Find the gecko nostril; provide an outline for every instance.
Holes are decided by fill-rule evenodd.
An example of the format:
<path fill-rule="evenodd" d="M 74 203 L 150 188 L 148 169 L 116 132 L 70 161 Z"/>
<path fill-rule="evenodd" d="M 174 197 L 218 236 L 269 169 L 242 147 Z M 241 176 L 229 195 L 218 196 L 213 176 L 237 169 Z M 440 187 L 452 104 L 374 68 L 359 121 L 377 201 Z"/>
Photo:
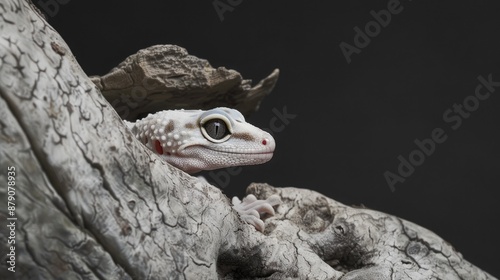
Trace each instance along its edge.
<path fill-rule="evenodd" d="M 262 142 L 263 145 L 267 145 L 268 141 L 267 139 L 263 139 Z"/>

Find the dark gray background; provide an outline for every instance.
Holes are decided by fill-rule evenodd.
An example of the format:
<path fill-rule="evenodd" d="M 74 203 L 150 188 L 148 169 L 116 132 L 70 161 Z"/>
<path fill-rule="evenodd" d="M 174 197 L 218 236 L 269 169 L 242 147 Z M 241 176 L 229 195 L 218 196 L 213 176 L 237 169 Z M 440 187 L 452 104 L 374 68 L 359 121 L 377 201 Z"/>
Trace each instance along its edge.
<path fill-rule="evenodd" d="M 338 46 L 343 41 L 352 45 L 356 26 L 362 29 L 373 18 L 369 11 L 385 9 L 390 1 L 343 1 L 316 3 L 281 1 L 232 1 L 235 9 L 224 13 L 222 22 L 211 1 L 88 1 L 64 0 L 68 2 L 49 12 L 49 21 L 61 34 L 88 75 L 104 74 L 130 54 L 154 44 L 174 44 L 184 47 L 193 55 L 207 59 L 215 67 L 222 66 L 239 71 L 246 78 L 256 82 L 278 67 L 281 72 L 278 83 L 271 95 L 265 98 L 259 111 L 247 120 L 260 127 L 268 127 L 275 116 L 274 109 L 296 115 L 281 131 L 273 133 L 278 145 L 274 158 L 264 165 L 243 167 L 238 174 L 230 176 L 229 185 L 222 190 L 229 196 L 242 196 L 247 185 L 252 182 L 267 182 L 277 187 L 293 186 L 313 189 L 348 205 L 360 204 L 410 220 L 435 232 L 448 241 L 468 260 L 496 276 L 500 276 L 498 219 L 500 212 L 498 204 L 500 139 L 500 87 L 454 131 L 442 118 L 445 111 L 474 93 L 480 75 L 486 77 L 491 73 L 494 81 L 500 81 L 500 21 L 498 5 L 493 5 L 494 1 L 401 1 L 402 9 L 359 54 L 353 54 L 349 65 Z M 407 157 L 416 147 L 413 141 L 430 137 L 434 128 L 443 128 L 448 138 L 402 183 L 397 183 L 393 193 L 382 175 L 386 171 L 397 172 L 399 154 Z M 204 173 L 210 181 L 215 173 Z"/>

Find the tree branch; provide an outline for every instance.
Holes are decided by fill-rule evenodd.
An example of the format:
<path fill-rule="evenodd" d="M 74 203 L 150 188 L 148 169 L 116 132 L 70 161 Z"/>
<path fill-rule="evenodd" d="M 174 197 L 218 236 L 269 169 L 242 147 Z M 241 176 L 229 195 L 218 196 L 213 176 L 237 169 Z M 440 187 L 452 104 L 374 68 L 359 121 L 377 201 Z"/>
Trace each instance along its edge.
<path fill-rule="evenodd" d="M 0 2 L 0 166 L 0 181 L 16 183 L 0 190 L 1 205 L 13 196 L 16 208 L 0 207 L 1 221 L 15 225 L 0 227 L 0 250 L 7 260 L 0 265 L 0 279 L 35 279 L 163 279 L 167 277 L 182 279 L 328 279 L 496 279 L 468 262 L 448 244 L 430 231 L 396 217 L 375 211 L 348 207 L 312 191 L 290 188 L 273 188 L 264 184 L 253 185 L 247 190 L 262 199 L 276 192 L 283 200 L 275 217 L 267 219 L 266 231 L 262 234 L 241 220 L 220 190 L 167 164 L 137 141 L 124 125 L 114 101 L 133 94 L 133 87 L 142 87 L 145 81 L 155 81 L 153 88 L 145 88 L 145 97 L 128 106 L 130 119 L 151 110 L 182 106 L 197 107 L 223 105 L 239 108 L 248 113 L 256 110 L 261 99 L 272 90 L 278 75 L 277 70 L 253 88 L 234 70 L 212 69 L 207 62 L 190 56 L 181 48 L 174 46 L 154 46 L 131 56 L 105 76 L 91 79 L 85 75 L 63 39 L 27 1 L 10 0 Z M 157 107 L 152 100 L 163 100 Z M 4 172 L 13 167 L 14 175 Z"/>

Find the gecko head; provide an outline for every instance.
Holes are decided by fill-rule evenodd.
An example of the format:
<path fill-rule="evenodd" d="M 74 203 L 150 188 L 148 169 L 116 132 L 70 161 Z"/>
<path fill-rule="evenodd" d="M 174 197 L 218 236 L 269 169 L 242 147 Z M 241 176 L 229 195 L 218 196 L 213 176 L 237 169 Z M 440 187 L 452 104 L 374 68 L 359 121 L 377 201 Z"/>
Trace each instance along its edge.
<path fill-rule="evenodd" d="M 218 107 L 207 111 L 195 110 L 177 110 L 169 113 L 169 121 L 163 121 L 165 126 L 161 134 L 153 138 L 147 146 L 158 154 L 167 162 L 188 173 L 194 173 L 204 170 L 210 170 L 236 166 L 263 164 L 272 158 L 275 147 L 275 141 L 270 134 L 246 122 L 244 117 L 238 110 L 222 107 Z"/>

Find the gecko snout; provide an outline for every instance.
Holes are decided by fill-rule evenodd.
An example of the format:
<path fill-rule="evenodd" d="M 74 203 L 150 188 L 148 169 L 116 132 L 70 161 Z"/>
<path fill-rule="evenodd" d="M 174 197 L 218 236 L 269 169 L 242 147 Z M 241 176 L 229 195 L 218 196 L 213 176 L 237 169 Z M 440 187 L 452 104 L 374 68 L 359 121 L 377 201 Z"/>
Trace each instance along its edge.
<path fill-rule="evenodd" d="M 261 138 L 260 143 L 266 151 L 271 152 L 273 152 L 275 148 L 275 141 L 274 139 L 269 133 L 265 132 L 265 133 Z"/>

